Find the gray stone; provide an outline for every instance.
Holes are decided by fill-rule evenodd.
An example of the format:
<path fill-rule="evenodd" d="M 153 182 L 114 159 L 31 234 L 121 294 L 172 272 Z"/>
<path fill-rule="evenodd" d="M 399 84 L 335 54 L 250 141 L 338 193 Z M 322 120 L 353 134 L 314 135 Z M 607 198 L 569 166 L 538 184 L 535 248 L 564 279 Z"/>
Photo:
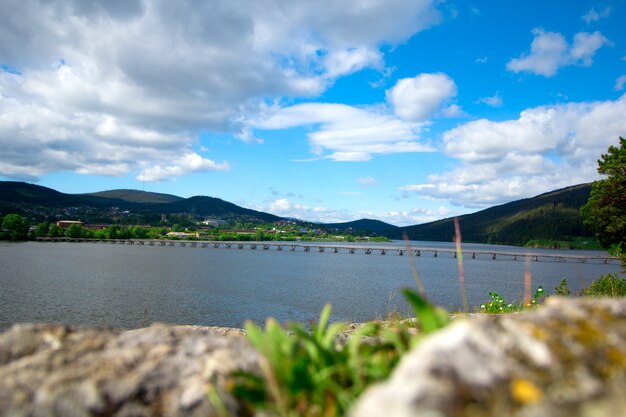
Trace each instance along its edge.
<path fill-rule="evenodd" d="M 0 416 L 61 416 L 68 417 L 99 416 L 219 416 L 208 395 L 210 388 L 218 393 L 226 410 L 233 414 L 238 412 L 238 403 L 225 392 L 224 385 L 232 371 L 239 370 L 258 372 L 258 354 L 242 336 L 243 330 L 189 326 L 173 326 L 159 325 L 128 331 L 38 324 L 40 325 L 17 325 L 0 335 Z"/>
<path fill-rule="evenodd" d="M 451 326 L 426 339 L 403 359 L 387 382 L 370 388 L 359 400 L 351 412 L 351 417 L 466 416 L 610 417 L 626 415 L 626 299 L 568 299 L 551 297 L 545 305 L 534 311 L 521 314 L 498 316 L 487 316 L 470 320 L 458 320 Z"/>

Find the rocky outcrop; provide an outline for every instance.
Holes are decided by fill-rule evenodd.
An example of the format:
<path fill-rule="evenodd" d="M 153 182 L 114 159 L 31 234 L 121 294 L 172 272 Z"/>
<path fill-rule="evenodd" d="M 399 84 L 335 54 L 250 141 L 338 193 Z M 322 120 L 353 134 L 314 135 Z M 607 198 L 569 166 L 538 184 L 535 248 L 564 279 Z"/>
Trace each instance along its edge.
<path fill-rule="evenodd" d="M 529 313 L 459 319 L 449 327 L 426 339 L 403 359 L 388 381 L 366 391 L 351 411 L 351 417 L 457 416 L 610 417 L 625 415 L 626 401 L 626 299 L 551 299 L 543 306 Z M 242 335 L 244 331 L 233 329 L 158 325 L 130 331 L 48 325 L 17 325 L 0 335 L 0 416 L 27 417 L 61 416 L 66 417 L 101 416 L 131 417 L 152 416 L 216 416 L 241 414 L 239 404 L 225 389 L 231 372 L 237 370 L 259 372 L 259 356 Z"/>
<path fill-rule="evenodd" d="M 95 416 L 218 416 L 218 411 L 209 398 L 209 390 L 216 390 L 222 400 L 221 406 L 233 413 L 237 413 L 237 403 L 223 391 L 224 378 L 235 370 L 258 371 L 258 356 L 248 343 L 241 330 L 203 327 L 154 325 L 148 328 L 126 331 L 107 329 L 77 328 L 54 325 L 17 325 L 0 335 L 0 416 L 57 416 L 72 417 Z"/>
<path fill-rule="evenodd" d="M 403 359 L 388 381 L 369 390 L 361 397 L 351 413 L 351 417 L 466 416 L 605 417 L 626 416 L 626 299 L 566 299 L 550 298 L 544 307 L 529 313 L 457 321 L 451 326 L 427 339 Z"/>

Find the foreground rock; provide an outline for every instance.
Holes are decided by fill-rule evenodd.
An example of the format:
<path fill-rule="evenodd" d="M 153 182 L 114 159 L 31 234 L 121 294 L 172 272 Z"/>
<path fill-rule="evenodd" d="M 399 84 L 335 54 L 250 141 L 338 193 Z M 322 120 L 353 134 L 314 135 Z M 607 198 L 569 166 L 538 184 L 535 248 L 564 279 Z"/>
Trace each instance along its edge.
<path fill-rule="evenodd" d="M 626 299 L 553 299 L 536 311 L 523 314 L 483 318 L 458 322 L 427 340 L 403 359 L 388 382 L 372 388 L 363 395 L 351 413 L 352 417 L 464 416 L 609 417 L 626 415 Z"/>
<path fill-rule="evenodd" d="M 208 399 L 209 381 L 220 393 L 225 407 L 233 413 L 237 413 L 237 403 L 222 391 L 224 377 L 234 370 L 258 371 L 258 356 L 238 330 L 187 326 L 171 326 L 157 325 L 147 328 L 129 331 L 105 329 L 85 329 L 51 325 L 17 325 L 0 335 L 0 416 L 58 416 L 71 417 L 94 416 L 219 416 Z"/>
<path fill-rule="evenodd" d="M 626 299 L 550 299 L 546 305 L 533 312 L 493 317 L 485 316 L 457 322 L 426 340 L 404 358 L 390 380 L 367 391 L 352 409 L 351 417 L 460 416 L 614 417 L 626 415 Z M 27 417 L 61 416 L 65 417 L 222 416 L 209 401 L 209 390 L 219 393 L 227 415 L 241 414 L 238 402 L 224 391 L 228 375 L 235 370 L 259 371 L 259 356 L 242 335 L 242 330 L 183 326 L 157 325 L 147 328 L 129 331 L 45 325 L 17 325 L 0 335 L 0 417 Z"/>

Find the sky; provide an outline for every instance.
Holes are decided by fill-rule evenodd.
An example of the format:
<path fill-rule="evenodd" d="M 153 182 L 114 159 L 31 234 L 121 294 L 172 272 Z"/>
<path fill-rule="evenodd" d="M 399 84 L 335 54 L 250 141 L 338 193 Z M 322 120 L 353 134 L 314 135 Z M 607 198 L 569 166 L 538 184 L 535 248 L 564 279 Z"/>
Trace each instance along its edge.
<path fill-rule="evenodd" d="M 597 159 L 626 132 L 626 0 L 593 1 L 409 0 L 56 0 L 0 0 L 0 180 L 27 181 L 73 194 L 127 188 L 191 197 L 195 195 L 218 197 L 241 206 L 308 221 L 340 222 L 372 217 L 399 226 L 417 224 L 466 213 L 597 179 Z"/>

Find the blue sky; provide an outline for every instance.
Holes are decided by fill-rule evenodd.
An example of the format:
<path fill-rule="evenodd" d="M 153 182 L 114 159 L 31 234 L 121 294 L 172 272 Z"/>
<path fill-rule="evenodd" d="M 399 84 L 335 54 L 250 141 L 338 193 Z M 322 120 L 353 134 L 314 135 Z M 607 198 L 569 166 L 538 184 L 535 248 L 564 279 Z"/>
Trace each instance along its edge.
<path fill-rule="evenodd" d="M 626 133 L 626 1 L 430 1 L 426 0 L 310 1 L 188 1 L 0 0 L 0 179 L 29 181 L 70 193 L 129 188 L 187 196 L 208 195 L 278 215 L 325 222 L 373 218 L 400 225 L 423 223 L 597 179 L 596 159 Z"/>

